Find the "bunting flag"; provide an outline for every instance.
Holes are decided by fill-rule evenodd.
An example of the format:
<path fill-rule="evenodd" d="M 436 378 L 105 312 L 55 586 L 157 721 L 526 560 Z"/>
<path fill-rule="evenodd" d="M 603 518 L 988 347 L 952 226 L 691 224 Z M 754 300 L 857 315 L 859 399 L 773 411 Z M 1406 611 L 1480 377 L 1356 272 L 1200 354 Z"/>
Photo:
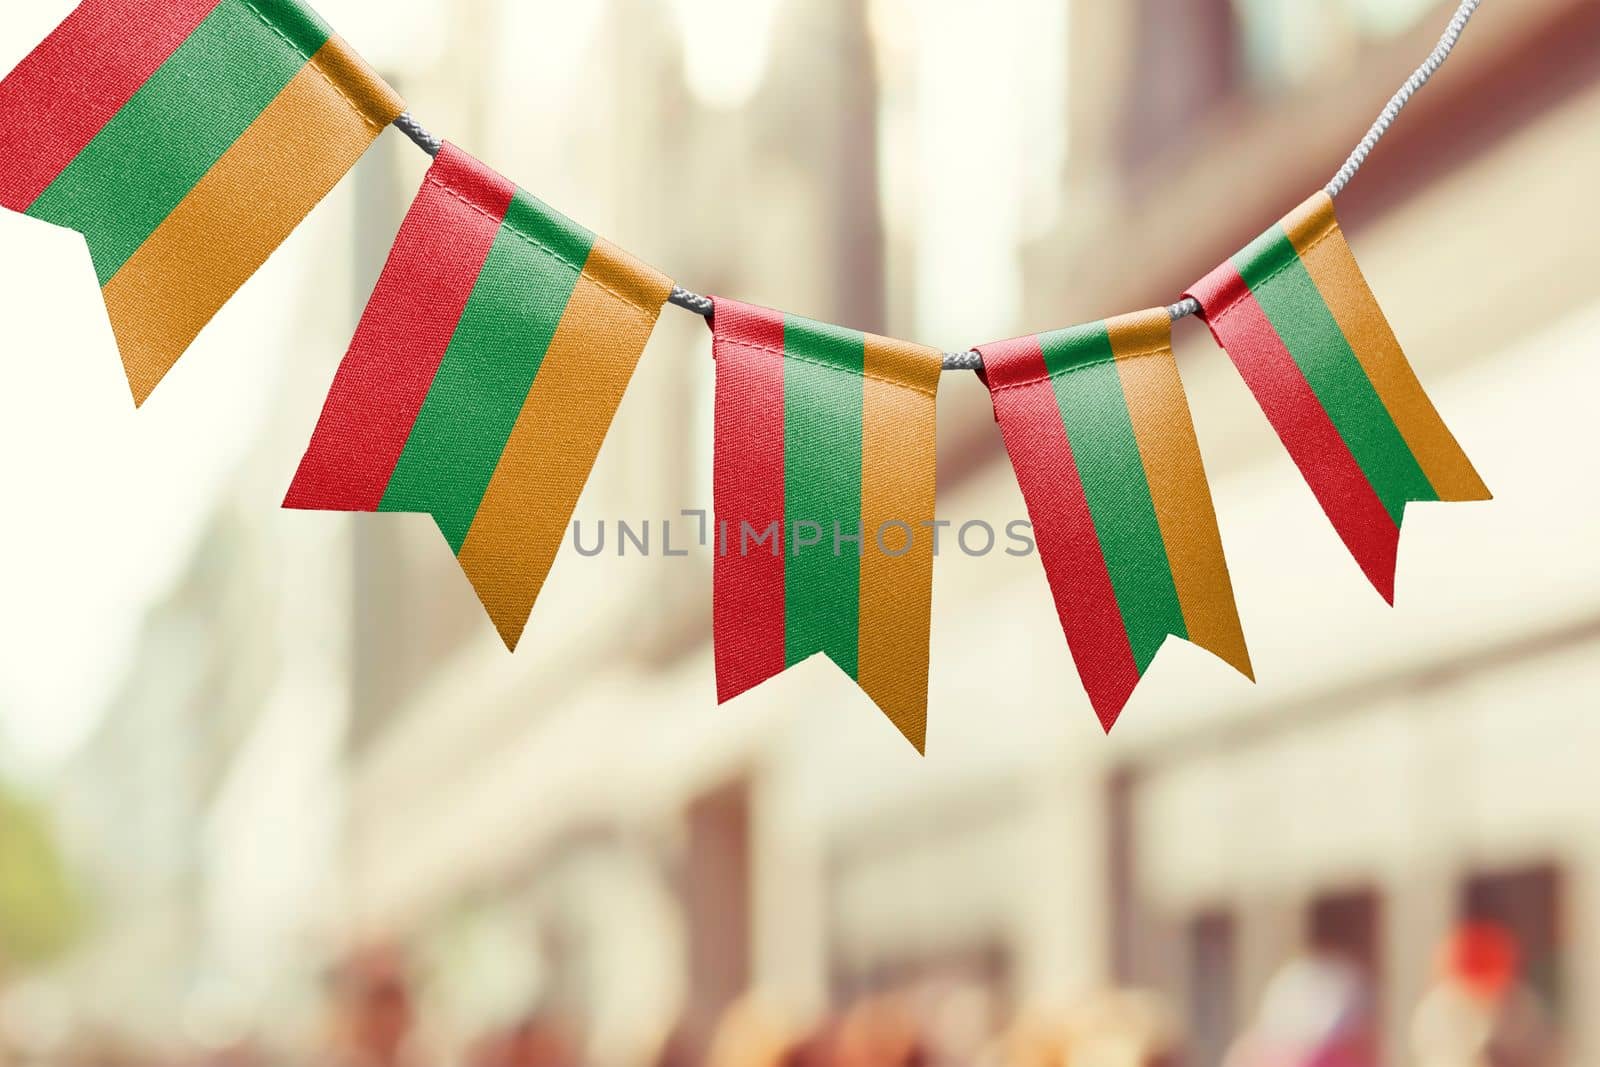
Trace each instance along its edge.
<path fill-rule="evenodd" d="M 826 655 L 858 684 L 920 753 L 925 750 L 935 501 L 935 400 L 943 356 L 933 350 L 718 298 L 712 321 L 716 367 L 714 501 L 719 538 L 714 566 L 714 638 L 719 701 L 729 700 L 819 652 Z"/>
<path fill-rule="evenodd" d="M 510 649 L 516 647 L 604 438 L 672 286 L 670 280 L 554 211 L 448 143 L 437 158 L 407 216 L 326 402 L 322 416 L 284 503 L 293 509 L 431 513 Z"/>
<path fill-rule="evenodd" d="M 1360 270 L 1338 224 L 1331 196 L 1320 191 L 1191 289 L 1217 341 L 1224 346 L 1351 553 L 1382 596 L 1393 604 L 1400 528 L 1408 501 L 1486 501 L 1492 496 L 1428 398 Z"/>
<path fill-rule="evenodd" d="M 518 645 L 617 409 L 666 301 L 711 316 L 716 364 L 714 632 L 719 701 L 727 701 L 819 653 L 849 674 L 920 753 L 926 746 L 935 505 L 936 397 L 944 356 L 928 349 L 727 300 L 674 291 L 671 280 L 569 220 L 405 115 L 402 99 L 301 0 L 84 0 L 0 85 L 0 206 L 84 235 L 136 405 L 142 405 L 207 324 L 391 125 L 437 157 L 403 223 L 283 504 L 293 509 L 430 514 L 510 649 Z M 982 374 L 1027 506 L 1060 621 L 1094 711 L 1109 733 L 1169 636 L 1188 640 L 1253 678 L 1205 469 L 1172 348 L 1170 313 L 1160 309 L 980 347 Z M 1393 604 L 1400 530 L 1409 501 L 1486 501 L 1491 495 L 1425 393 L 1344 239 L 1332 204 L 1403 107 L 1448 57 L 1479 0 L 1461 0 L 1441 40 L 1327 186 L 1190 291 L 1358 564 Z"/>
<path fill-rule="evenodd" d="M 1108 733 L 1169 634 L 1189 640 L 1253 678 L 1198 443 L 1170 344 L 1171 320 L 1164 308 L 979 347 L 995 412 L 1034 527 L 1034 535 L 1074 659 L 1099 722 Z"/>
<path fill-rule="evenodd" d="M 212 317 L 337 183 L 404 106 L 396 94 L 307 7 L 295 0 L 86 0 L 0 84 L 0 206 L 79 231 L 86 239 L 136 403 L 141 404 Z"/>

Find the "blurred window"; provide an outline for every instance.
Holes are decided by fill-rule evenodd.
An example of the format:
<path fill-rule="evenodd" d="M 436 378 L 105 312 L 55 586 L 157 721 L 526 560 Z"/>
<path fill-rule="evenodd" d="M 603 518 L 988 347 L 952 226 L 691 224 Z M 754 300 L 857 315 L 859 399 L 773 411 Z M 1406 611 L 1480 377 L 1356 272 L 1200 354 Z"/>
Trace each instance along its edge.
<path fill-rule="evenodd" d="M 983 990 L 994 1005 L 1008 1005 L 1012 994 L 1014 965 L 1003 934 L 993 933 L 967 945 L 936 950 L 903 952 L 876 959 L 865 965 L 835 965 L 830 979 L 833 1004 L 844 1006 L 875 996 L 929 988 L 961 988 Z"/>
<path fill-rule="evenodd" d="M 1382 906 L 1379 893 L 1371 888 L 1326 894 L 1313 899 L 1307 913 L 1307 940 L 1316 951 L 1339 958 L 1360 969 L 1374 990 L 1381 976 Z"/>
<path fill-rule="evenodd" d="M 688 934 L 690 1003 L 687 1008 L 688 1040 L 701 1049 L 724 1012 L 748 987 L 751 971 L 751 911 L 750 788 L 748 780 L 741 779 L 695 798 L 687 813 L 688 839 L 682 881 Z"/>
<path fill-rule="evenodd" d="M 1479 873 L 1468 878 L 1462 889 L 1462 916 L 1466 921 L 1491 923 L 1504 929 L 1513 936 L 1520 956 L 1522 979 L 1550 1010 L 1560 1014 L 1564 996 L 1563 967 L 1564 926 L 1562 916 L 1563 874 L 1555 865 L 1542 865 L 1525 868 Z"/>
<path fill-rule="evenodd" d="M 1231 0 L 1139 0 L 1140 15 L 1135 25 L 1159 27 L 1161 31 L 1138 34 L 1138 53 L 1128 91 L 1124 127 L 1125 158 L 1132 168 L 1146 162 L 1183 138 L 1192 124 L 1233 93 L 1239 84 L 1239 28 Z"/>
<path fill-rule="evenodd" d="M 1237 999 L 1237 934 L 1234 916 L 1230 912 L 1217 910 L 1197 915 L 1189 924 L 1187 934 L 1188 976 L 1188 1032 L 1191 1038 L 1190 1063 L 1203 1065 L 1222 1063 L 1239 1025 Z"/>
<path fill-rule="evenodd" d="M 1383 934 L 1382 923 L 1383 911 L 1381 895 L 1375 888 L 1361 888 L 1324 894 L 1313 899 L 1306 912 L 1306 941 L 1317 954 L 1339 960 L 1354 968 L 1359 974 L 1369 1020 L 1376 1026 L 1381 1024 L 1381 1012 L 1384 1001 L 1382 955 Z"/>
<path fill-rule="evenodd" d="M 1408 31 L 1441 8 L 1439 0 L 1234 0 L 1241 32 L 1245 71 L 1252 85 L 1268 89 L 1299 83 L 1350 61 L 1355 47 L 1364 40 L 1392 36 Z"/>
<path fill-rule="evenodd" d="M 1356 68 L 1372 43 L 1411 31 L 1429 20 L 1442 17 L 1443 0 L 1135 0 L 1129 22 L 1135 27 L 1132 60 L 1120 123 L 1120 149 L 1124 166 L 1133 176 L 1204 127 L 1204 119 L 1228 101 L 1252 94 L 1265 103 L 1276 93 Z"/>
<path fill-rule="evenodd" d="M 718 109 L 734 109 L 743 105 L 757 92 L 766 73 L 773 43 L 773 33 L 781 5 L 774 0 L 672 0 L 670 7 L 678 21 L 684 49 L 684 71 L 689 88 L 701 102 Z M 536 9 L 543 18 L 543 7 Z"/>

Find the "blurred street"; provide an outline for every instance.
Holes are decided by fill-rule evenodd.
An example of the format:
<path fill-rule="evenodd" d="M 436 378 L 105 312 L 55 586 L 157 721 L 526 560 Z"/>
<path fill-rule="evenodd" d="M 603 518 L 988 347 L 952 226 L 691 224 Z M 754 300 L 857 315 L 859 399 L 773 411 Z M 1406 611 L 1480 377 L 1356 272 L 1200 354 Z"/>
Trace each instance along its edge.
<path fill-rule="evenodd" d="M 516 655 L 508 655 L 434 525 L 424 516 L 312 514 L 277 508 L 428 158 L 393 130 L 217 319 L 136 416 L 81 238 L 22 216 L 0 214 L 0 426 L 12 519 L 0 529 L 0 1067 L 1583 1067 L 1600 1064 L 1600 457 L 1593 400 L 1600 392 L 1600 2 L 1487 0 L 1451 62 L 1417 98 L 1337 204 L 1352 247 L 1425 385 L 1497 499 L 1410 508 L 1392 610 L 1354 565 L 1226 356 L 1193 319 L 1174 334 L 1259 684 L 1190 646 L 1170 641 L 1108 739 L 1084 698 L 1037 558 L 944 551 L 936 562 L 928 755 L 922 759 L 839 670 L 816 658 L 722 708 L 714 700 L 710 549 L 664 554 L 711 504 L 712 360 L 704 321 L 667 308 L 577 509 L 585 543 L 609 526 L 601 554 L 562 551 Z M 686 286 L 950 350 L 1167 303 L 1327 180 L 1442 29 L 1455 0 L 412 0 L 317 0 L 317 9 L 400 90 L 421 122 Z M 982 384 L 951 372 L 939 393 L 939 518 L 1004 528 L 1026 513 Z M 0 15 L 0 70 L 8 70 L 71 9 L 71 0 L 31 0 Z M 655 530 L 657 552 L 632 551 L 617 524 Z"/>

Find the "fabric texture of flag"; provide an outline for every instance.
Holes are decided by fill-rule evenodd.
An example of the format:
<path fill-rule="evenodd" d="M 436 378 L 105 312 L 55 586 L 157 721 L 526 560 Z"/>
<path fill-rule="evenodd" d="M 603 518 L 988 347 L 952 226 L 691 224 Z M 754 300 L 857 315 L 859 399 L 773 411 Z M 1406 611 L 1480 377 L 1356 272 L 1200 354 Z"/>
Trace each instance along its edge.
<path fill-rule="evenodd" d="M 719 701 L 728 701 L 817 653 L 825 654 L 858 684 L 920 753 L 926 743 L 935 494 L 935 411 L 942 356 L 933 350 L 718 298 L 712 322 L 716 368 L 714 494 L 718 539 L 714 565 L 714 639 Z"/>
<path fill-rule="evenodd" d="M 1225 348 L 1351 553 L 1383 598 L 1393 604 L 1400 528 L 1408 501 L 1485 501 L 1492 496 L 1429 399 L 1362 274 L 1337 222 L 1332 197 L 1319 192 L 1190 290 L 1218 342 Z"/>
<path fill-rule="evenodd" d="M 1035 540 L 1076 665 L 1102 727 L 1109 731 L 1169 635 L 1189 640 L 1253 678 L 1209 488 L 1186 398 L 1170 345 L 1171 317 L 1162 308 L 1123 317 L 979 347 L 995 412 L 1033 524 Z"/>
<path fill-rule="evenodd" d="M 136 403 L 141 404 L 213 316 L 342 178 L 404 106 L 398 96 L 307 7 L 295 0 L 86 0 L 0 84 L 0 206 L 79 231 L 86 239 Z"/>
<path fill-rule="evenodd" d="M 449 143 L 437 158 L 407 216 L 326 402 L 320 421 L 284 503 L 288 508 L 366 512 L 419 512 L 432 514 L 509 648 L 516 647 L 612 420 L 673 284 L 669 279 L 567 219 Z"/>

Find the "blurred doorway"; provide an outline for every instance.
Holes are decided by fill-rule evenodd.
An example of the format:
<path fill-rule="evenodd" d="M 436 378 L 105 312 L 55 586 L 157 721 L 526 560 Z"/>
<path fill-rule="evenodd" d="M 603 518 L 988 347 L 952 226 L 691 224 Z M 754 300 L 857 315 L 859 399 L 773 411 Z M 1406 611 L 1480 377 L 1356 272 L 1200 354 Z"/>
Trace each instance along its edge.
<path fill-rule="evenodd" d="M 1187 934 L 1188 958 L 1188 1030 L 1190 1037 L 1190 1063 L 1195 1067 L 1206 1067 L 1223 1062 L 1240 1024 L 1238 1005 L 1238 936 L 1236 919 L 1232 911 L 1219 909 L 1200 914 L 1189 922 Z"/>
<path fill-rule="evenodd" d="M 1307 911 L 1306 924 L 1307 942 L 1317 953 L 1339 959 L 1358 970 L 1376 1004 L 1382 1004 L 1382 903 L 1380 894 L 1372 887 L 1322 894 L 1313 899 Z"/>
<path fill-rule="evenodd" d="M 1489 923 L 1500 927 L 1513 937 L 1520 954 L 1522 981 L 1558 1019 L 1565 1007 L 1563 899 L 1565 894 L 1563 871 L 1553 863 L 1471 874 L 1462 885 L 1462 916 L 1465 921 Z"/>
<path fill-rule="evenodd" d="M 748 987 L 751 974 L 751 804 L 749 779 L 741 778 L 697 796 L 687 811 L 688 840 L 684 859 L 682 892 L 687 923 L 689 990 L 681 1039 L 687 1043 L 692 1062 L 698 1062 L 723 1014 Z"/>

